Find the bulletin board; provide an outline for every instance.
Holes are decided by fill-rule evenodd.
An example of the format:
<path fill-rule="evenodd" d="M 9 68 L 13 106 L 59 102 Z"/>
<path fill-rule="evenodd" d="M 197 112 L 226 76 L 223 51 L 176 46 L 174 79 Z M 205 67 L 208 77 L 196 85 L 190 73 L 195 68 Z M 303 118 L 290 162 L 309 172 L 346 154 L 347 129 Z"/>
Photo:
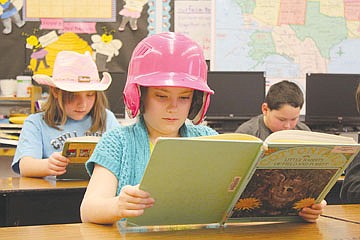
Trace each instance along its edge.
<path fill-rule="evenodd" d="M 82 53 L 89 51 L 96 62 L 101 77 L 102 72 L 109 72 L 113 78 L 113 82 L 106 93 L 113 111 L 120 116 L 124 113 L 121 100 L 123 84 L 123 73 L 127 72 L 128 66 L 133 50 L 140 41 L 147 36 L 160 32 L 174 31 L 174 0 L 145 0 L 137 21 L 137 29 L 132 29 L 128 22 L 122 31 L 118 30 L 124 17 L 120 13 L 129 0 L 85 0 L 68 1 L 58 0 L 6 0 L 6 4 L 13 4 L 18 11 L 13 13 L 18 15 L 18 22 L 11 18 L 11 31 L 5 33 L 6 26 L 0 21 L 0 79 L 15 79 L 17 75 L 30 74 L 44 74 L 51 75 L 57 53 L 63 50 L 76 51 Z M 85 9 L 84 5 L 98 10 L 100 4 L 108 7 L 104 14 L 100 14 L 83 16 L 78 12 L 74 14 L 48 15 L 52 18 L 47 18 L 38 13 L 48 12 L 56 6 L 60 9 L 74 8 L 78 11 Z M 46 65 L 44 59 L 39 59 L 39 65 L 33 53 L 40 49 L 46 50 Z M 28 6 L 33 6 L 32 12 L 37 8 L 37 14 L 27 15 Z M 0 5 L 0 16 L 3 16 L 4 8 Z M 37 41 L 28 41 L 30 37 Z M 75 5 L 81 3 L 81 7 Z"/>
<path fill-rule="evenodd" d="M 97 62 L 99 72 L 107 71 L 111 73 L 126 72 L 132 52 L 138 42 L 147 36 L 158 32 L 173 31 L 173 0 L 145 0 L 141 6 L 137 23 L 137 29 L 131 29 L 129 22 L 121 32 L 119 28 L 123 17 L 120 13 L 129 1 L 119 0 L 79 0 L 75 1 L 43 0 L 8 0 L 6 4 L 13 4 L 18 11 L 19 18 L 23 23 L 16 23 L 11 16 L 11 32 L 4 34 L 5 27 L 0 21 L 0 79 L 15 78 L 29 68 L 36 74 L 44 74 L 51 75 L 57 52 L 64 50 L 83 52 L 89 51 Z M 97 11 L 91 15 L 84 16 L 80 15 L 81 9 L 85 9 L 83 5 L 90 6 L 90 8 L 98 10 L 100 5 L 107 7 L 103 15 Z M 46 64 L 43 59 L 39 64 L 33 56 L 36 49 L 43 49 L 47 52 L 46 57 Z M 63 12 L 57 15 L 47 15 L 47 19 L 39 13 L 50 13 L 55 6 L 57 10 L 52 12 Z M 75 7 L 76 13 L 67 15 L 62 10 Z M 29 37 L 33 37 L 40 42 L 28 42 Z M 4 16 L 1 12 L 5 8 L 0 7 L 0 16 Z M 32 11 L 32 15 L 28 15 Z"/>
<path fill-rule="evenodd" d="M 25 0 L 24 10 L 24 16 L 25 20 L 33 20 L 43 18 L 60 18 L 73 20 L 90 21 L 116 21 L 115 9 L 116 11 L 116 4 L 115 0 L 78 0 L 74 1 L 62 0 Z"/>
<path fill-rule="evenodd" d="M 174 3 L 174 30 L 181 33 L 185 34 L 189 36 L 199 44 L 203 49 L 206 60 L 210 60 L 211 34 L 211 0 L 176 0 Z"/>

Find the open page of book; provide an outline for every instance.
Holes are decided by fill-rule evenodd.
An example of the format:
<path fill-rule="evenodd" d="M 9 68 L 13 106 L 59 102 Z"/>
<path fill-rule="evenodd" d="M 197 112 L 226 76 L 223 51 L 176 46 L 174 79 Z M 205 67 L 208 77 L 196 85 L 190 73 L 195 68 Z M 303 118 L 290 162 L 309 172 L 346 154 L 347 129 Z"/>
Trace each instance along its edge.
<path fill-rule="evenodd" d="M 326 144 L 330 143 L 337 144 L 341 143 L 344 144 L 353 144 L 357 142 L 352 138 L 331 134 L 315 132 L 299 130 L 284 130 L 282 131 L 274 132 L 266 138 L 265 142 L 269 143 L 274 142 L 278 142 L 299 143 L 303 142 L 304 143 L 322 143 Z"/>
<path fill-rule="evenodd" d="M 135 226 L 198 224 L 211 224 L 221 222 L 226 215 L 230 205 L 236 194 L 247 173 L 252 167 L 254 162 L 258 157 L 262 144 L 261 142 L 245 141 L 232 141 L 220 139 L 196 138 L 161 138 L 157 141 L 140 184 L 140 188 L 150 193 L 155 200 L 154 206 L 146 210 L 142 216 L 128 219 L 128 223 Z"/>
<path fill-rule="evenodd" d="M 252 135 L 239 133 L 223 133 L 225 134 L 211 135 L 207 136 L 195 137 L 192 139 L 205 139 L 224 140 L 232 140 L 249 141 L 258 141 L 256 142 L 262 141 L 262 140 Z"/>

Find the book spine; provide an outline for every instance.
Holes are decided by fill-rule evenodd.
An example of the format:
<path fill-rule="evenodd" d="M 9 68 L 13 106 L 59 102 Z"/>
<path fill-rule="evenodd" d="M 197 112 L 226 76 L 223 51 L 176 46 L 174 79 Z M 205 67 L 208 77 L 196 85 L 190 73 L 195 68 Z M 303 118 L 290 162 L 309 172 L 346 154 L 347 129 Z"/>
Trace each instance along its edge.
<path fill-rule="evenodd" d="M 237 191 L 231 203 L 225 213 L 222 220 L 221 219 L 220 225 L 224 226 L 228 219 L 229 219 L 233 212 L 233 209 L 234 207 L 241 195 L 249 181 L 252 175 L 255 171 L 256 169 L 255 167 L 257 163 L 261 158 L 264 152 L 264 145 L 262 144 L 259 149 L 257 154 L 248 171 L 247 175 L 244 176 L 244 179 Z"/>

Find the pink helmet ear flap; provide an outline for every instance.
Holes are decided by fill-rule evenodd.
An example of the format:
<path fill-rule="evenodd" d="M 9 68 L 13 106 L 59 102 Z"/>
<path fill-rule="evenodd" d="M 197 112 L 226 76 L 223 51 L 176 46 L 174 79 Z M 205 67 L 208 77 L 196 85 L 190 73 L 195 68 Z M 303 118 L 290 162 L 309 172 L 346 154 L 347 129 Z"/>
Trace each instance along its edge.
<path fill-rule="evenodd" d="M 203 104 L 197 115 L 192 119 L 190 119 L 195 125 L 199 124 L 203 121 L 208 108 L 210 103 L 210 95 L 212 94 L 204 92 L 203 99 Z"/>
<path fill-rule="evenodd" d="M 125 106 L 126 111 L 128 115 L 130 118 L 134 118 L 139 114 L 140 104 L 140 90 L 137 84 L 129 84 L 131 85 L 127 85 L 124 90 L 123 95 Z"/>

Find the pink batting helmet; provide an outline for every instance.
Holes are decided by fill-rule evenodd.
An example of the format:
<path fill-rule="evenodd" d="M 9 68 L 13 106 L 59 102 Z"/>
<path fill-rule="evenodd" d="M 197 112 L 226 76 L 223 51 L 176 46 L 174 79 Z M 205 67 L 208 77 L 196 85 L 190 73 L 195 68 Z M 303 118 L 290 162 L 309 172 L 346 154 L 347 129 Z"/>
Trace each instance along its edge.
<path fill-rule="evenodd" d="M 200 123 L 203 119 L 209 105 L 210 99 L 210 94 L 214 93 L 207 84 L 207 66 L 203 54 L 202 48 L 196 43 L 185 35 L 172 32 L 166 32 L 149 36 L 142 40 L 136 47 L 133 52 L 129 65 L 127 80 L 123 93 L 125 104 L 129 117 L 133 118 L 138 115 L 140 106 L 140 91 L 139 86 L 150 87 L 172 86 L 177 87 L 186 87 L 203 92 L 202 101 L 195 113 L 189 114 L 189 118 L 195 124 Z"/>

